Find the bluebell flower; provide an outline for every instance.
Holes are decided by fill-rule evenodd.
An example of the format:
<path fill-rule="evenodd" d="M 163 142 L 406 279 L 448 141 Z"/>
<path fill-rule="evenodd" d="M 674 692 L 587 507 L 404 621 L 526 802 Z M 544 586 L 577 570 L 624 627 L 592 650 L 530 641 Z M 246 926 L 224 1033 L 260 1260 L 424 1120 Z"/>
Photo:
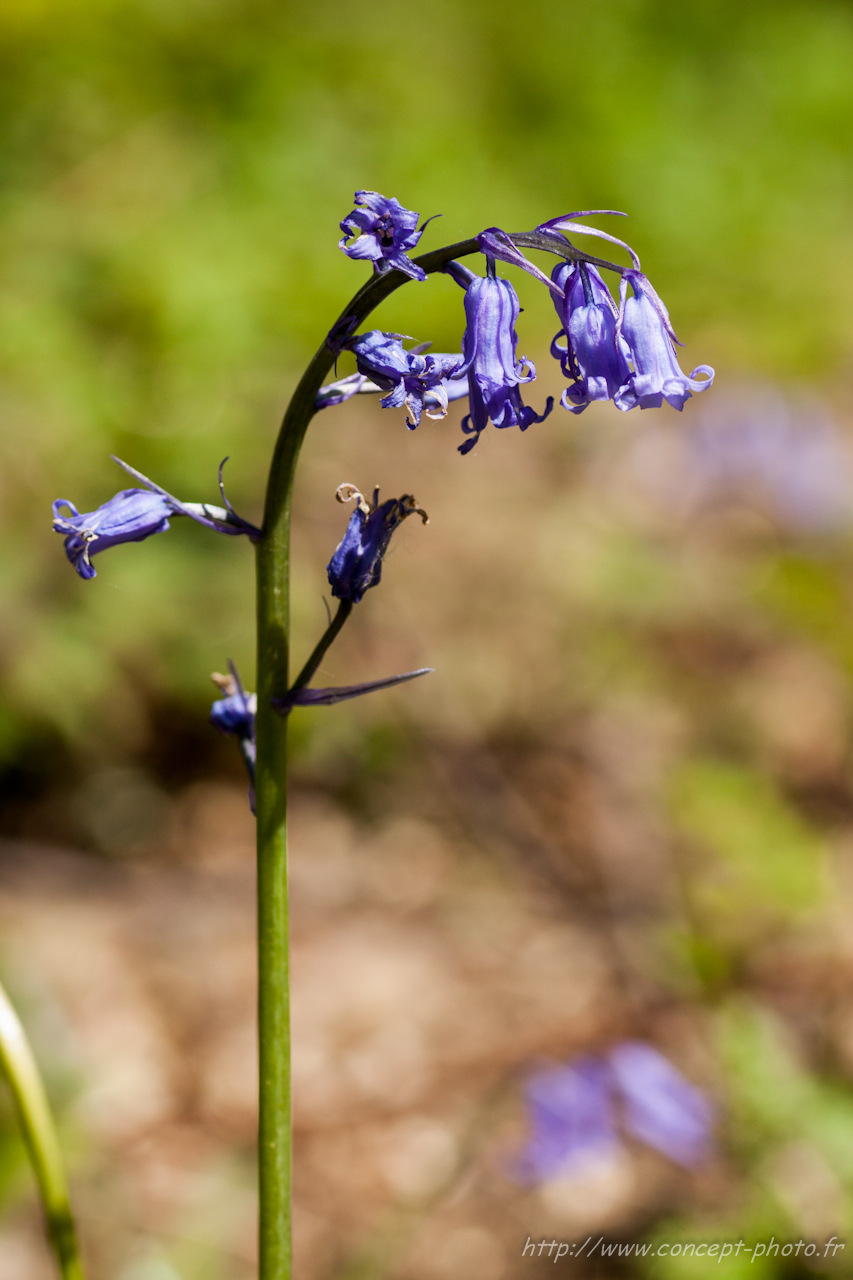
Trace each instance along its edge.
<path fill-rule="evenodd" d="M 459 447 L 460 454 L 468 453 L 476 444 L 480 434 L 491 420 L 498 429 L 518 425 L 523 432 L 530 424 L 544 421 L 553 408 L 553 397 L 548 397 L 544 413 L 539 415 L 522 401 L 519 385 L 532 381 L 536 375 L 535 366 L 526 357 L 518 358 L 515 325 L 521 307 L 511 282 L 497 277 L 494 257 L 487 257 L 487 277 L 480 277 L 457 263 L 450 263 L 447 270 L 465 290 L 466 331 L 463 340 L 463 364 L 455 372 L 456 378 L 468 373 L 470 413 L 462 421 L 462 431 L 472 437 Z"/>
<path fill-rule="evenodd" d="M 225 696 L 213 703 L 209 720 L 217 729 L 238 739 L 241 753 L 249 778 L 250 786 L 249 798 L 251 810 L 255 811 L 254 783 L 256 755 L 255 725 L 257 706 L 257 694 L 246 692 L 235 665 L 229 659 L 229 675 L 214 673 L 211 678 Z"/>
<path fill-rule="evenodd" d="M 356 208 L 339 224 L 344 234 L 338 245 L 352 259 L 373 261 L 377 271 L 396 268 L 417 281 L 426 280 L 426 273 L 408 258 L 407 253 L 417 245 L 429 219 L 418 229 L 418 213 L 407 209 L 394 198 L 387 198 L 376 192 L 360 190 L 355 193 Z M 346 244 L 353 237 L 352 243 Z"/>
<path fill-rule="evenodd" d="M 407 416 L 407 426 L 413 430 L 419 425 L 423 412 L 432 417 L 443 417 L 447 410 L 448 398 L 446 382 L 461 372 L 464 357 L 460 354 L 423 354 L 423 348 L 407 351 L 403 346 L 403 335 L 374 330 L 347 340 L 341 345 L 355 354 L 359 374 L 386 393 L 380 402 L 383 408 L 396 408 L 405 406 L 412 419 Z M 437 408 L 433 413 L 427 405 L 428 392 Z M 358 394 L 358 386 L 351 394 Z"/>
<path fill-rule="evenodd" d="M 409 515 L 417 512 L 426 524 L 429 519 L 410 494 L 379 504 L 377 488 L 370 505 L 353 485 L 346 484 L 339 487 L 336 495 L 339 502 L 357 501 L 357 505 L 350 519 L 343 538 L 327 567 L 328 578 L 334 597 L 357 604 L 368 589 L 378 584 L 381 577 L 382 561 L 394 532 Z"/>
<path fill-rule="evenodd" d="M 697 366 L 688 377 L 680 370 L 674 347 L 680 344 L 673 330 L 666 307 L 644 275 L 638 270 L 628 270 L 623 273 L 620 289 L 620 309 L 616 335 L 621 334 L 629 348 L 633 371 L 626 386 L 615 397 L 616 406 L 626 411 L 639 404 L 640 408 L 660 407 L 664 399 L 679 412 L 693 392 L 702 392 L 712 385 L 715 371 L 708 365 Z M 633 293 L 632 297 L 626 296 L 629 284 Z M 698 374 L 706 375 L 700 381 Z"/>
<path fill-rule="evenodd" d="M 689 1083 L 673 1065 L 653 1047 L 640 1041 L 625 1041 L 605 1056 L 583 1057 L 569 1066 L 550 1067 L 537 1072 L 527 1081 L 526 1090 L 532 1132 L 518 1163 L 519 1176 L 530 1181 L 545 1181 L 576 1172 L 592 1159 L 618 1150 L 621 1131 L 650 1146 L 686 1168 L 697 1167 L 708 1155 L 713 1115 L 711 1104 L 701 1090 Z"/>
<path fill-rule="evenodd" d="M 90 558 L 114 545 L 142 540 L 169 529 L 171 516 L 186 516 L 215 531 L 231 535 L 247 534 L 254 542 L 260 537 L 260 531 L 236 514 L 224 494 L 221 463 L 219 474 L 220 489 L 226 507 L 222 508 L 205 503 L 183 503 L 118 458 L 113 458 L 123 469 L 142 482 L 145 487 L 122 490 L 95 511 L 81 514 L 70 500 L 61 499 L 52 503 L 54 531 L 65 535 L 65 550 L 67 557 L 81 577 L 89 580 L 97 575 Z"/>
<path fill-rule="evenodd" d="M 364 374 L 356 373 L 321 387 L 315 399 L 316 411 L 344 403 L 357 395 L 381 394 L 384 389 Z M 429 417 L 442 417 L 449 403 L 468 396 L 469 390 L 467 375 L 459 377 L 453 376 L 442 377 L 435 385 L 424 382 L 423 409 Z M 461 355 L 434 355 L 432 360 L 461 362 Z"/>
<path fill-rule="evenodd" d="M 581 413 L 593 400 L 611 400 L 626 389 L 630 376 L 625 342 L 616 341 L 618 311 L 608 288 L 597 269 L 592 265 L 564 262 L 555 267 L 551 276 L 563 291 L 563 299 L 555 299 L 555 308 L 563 326 L 552 341 L 551 354 L 560 360 L 563 373 L 574 381 L 563 393 L 561 404 L 572 413 Z M 565 348 L 559 344 L 564 336 L 566 340 Z"/>

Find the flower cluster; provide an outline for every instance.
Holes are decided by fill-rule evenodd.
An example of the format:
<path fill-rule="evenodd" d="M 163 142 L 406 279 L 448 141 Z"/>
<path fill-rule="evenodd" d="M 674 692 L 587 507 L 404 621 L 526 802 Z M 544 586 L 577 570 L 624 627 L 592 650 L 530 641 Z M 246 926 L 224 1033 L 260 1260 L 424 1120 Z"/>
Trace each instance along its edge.
<path fill-rule="evenodd" d="M 701 364 L 687 377 L 680 368 L 675 354 L 678 343 L 665 306 L 641 269 L 636 252 L 622 240 L 576 219 L 616 211 L 594 210 L 560 216 L 540 224 L 534 233 L 514 238 L 496 227 L 486 229 L 475 239 L 488 264 L 485 278 L 452 260 L 443 267 L 464 290 L 466 327 L 459 355 L 423 356 L 427 344 L 406 352 L 400 335 L 376 330 L 342 339 L 330 334 L 330 347 L 354 351 L 359 372 L 321 389 L 316 400 L 317 409 L 339 404 L 357 394 L 383 391 L 382 407 L 407 407 L 407 425 L 414 430 L 423 416 L 444 417 L 450 400 L 469 396 L 469 412 L 461 422 L 466 439 L 458 452 L 470 453 L 490 420 L 498 429 L 517 425 L 522 431 L 550 415 L 554 400 L 549 396 L 542 414 L 523 403 L 519 386 L 535 380 L 535 365 L 517 354 L 516 322 L 521 307 L 511 282 L 496 275 L 497 260 L 519 267 L 550 288 L 561 326 L 550 347 L 570 383 L 561 396 L 561 405 L 576 415 L 594 401 L 611 401 L 622 411 L 660 407 L 664 401 L 680 411 L 688 398 L 713 384 L 714 370 Z M 374 192 L 356 192 L 356 209 L 340 224 L 346 234 L 339 244 L 351 257 L 370 259 L 378 272 L 394 267 L 422 281 L 424 270 L 405 256 L 424 232 L 417 214 Z M 575 250 L 566 233 L 596 235 L 627 250 L 633 262 L 629 270 L 594 260 Z M 525 257 L 515 239 L 562 257 L 550 278 Z M 595 262 L 620 275 L 618 306 Z"/>
<path fill-rule="evenodd" d="M 569 1066 L 548 1067 L 535 1073 L 525 1085 L 532 1132 L 518 1163 L 517 1172 L 522 1179 L 533 1182 L 547 1181 L 581 1170 L 590 1160 L 614 1154 L 620 1144 L 620 1130 L 687 1168 L 697 1167 L 708 1156 L 713 1115 L 711 1104 L 701 1090 L 689 1083 L 661 1053 L 641 1041 L 624 1041 L 605 1056 L 583 1057 Z"/>

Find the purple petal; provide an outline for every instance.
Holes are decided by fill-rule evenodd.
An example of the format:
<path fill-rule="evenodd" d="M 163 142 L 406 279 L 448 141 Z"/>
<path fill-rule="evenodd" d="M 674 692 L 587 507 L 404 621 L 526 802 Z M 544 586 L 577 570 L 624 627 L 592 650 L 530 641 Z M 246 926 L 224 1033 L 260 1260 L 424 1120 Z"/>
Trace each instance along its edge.
<path fill-rule="evenodd" d="M 624 1102 L 624 1124 L 631 1134 L 685 1167 L 695 1167 L 705 1159 L 708 1153 L 713 1115 L 711 1104 L 701 1090 L 689 1083 L 667 1059 L 650 1045 L 637 1041 L 628 1041 L 613 1050 L 609 1058 L 615 1084 Z"/>
<path fill-rule="evenodd" d="M 549 1068 L 536 1073 L 528 1080 L 525 1091 L 529 1109 L 531 1136 L 520 1157 L 519 1172 L 526 1181 L 540 1181 L 552 1179 L 581 1167 L 592 1158 L 614 1151 L 618 1144 L 610 1092 L 610 1073 L 607 1064 L 598 1058 L 588 1057 L 579 1060 L 572 1065 Z"/>
<path fill-rule="evenodd" d="M 562 291 L 559 285 L 528 260 L 514 244 L 508 234 L 496 227 L 484 230 L 475 238 L 483 254 L 521 268 L 546 285 L 554 293 L 562 297 Z"/>

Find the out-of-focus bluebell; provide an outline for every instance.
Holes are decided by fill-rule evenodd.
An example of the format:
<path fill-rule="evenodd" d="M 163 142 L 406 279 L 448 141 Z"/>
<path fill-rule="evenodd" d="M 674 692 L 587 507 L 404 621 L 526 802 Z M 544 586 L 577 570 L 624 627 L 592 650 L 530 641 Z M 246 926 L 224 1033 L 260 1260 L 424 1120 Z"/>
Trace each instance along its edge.
<path fill-rule="evenodd" d="M 52 503 L 54 531 L 64 535 L 66 556 L 81 577 L 88 580 L 97 576 L 90 557 L 115 545 L 142 540 L 169 529 L 169 516 L 186 516 L 214 531 L 230 535 L 246 534 L 254 541 L 260 537 L 260 531 L 235 513 L 224 493 L 221 464 L 218 478 L 225 508 L 205 503 L 183 503 L 120 459 L 113 458 L 123 468 L 146 487 L 122 490 L 95 511 L 81 514 L 70 500 L 60 499 Z"/>
<path fill-rule="evenodd" d="M 576 1172 L 595 1158 L 616 1152 L 625 1133 L 659 1151 L 686 1168 L 698 1167 L 708 1155 L 713 1117 L 712 1106 L 702 1091 L 688 1082 L 658 1050 L 640 1041 L 623 1041 L 607 1055 L 583 1057 L 570 1065 L 546 1068 L 533 1074 L 525 1085 L 532 1133 L 517 1162 L 518 1176 L 530 1182 L 547 1181 Z"/>
<path fill-rule="evenodd" d="M 535 366 L 524 357 L 518 358 L 515 325 L 520 309 L 518 298 L 510 281 L 497 277 L 494 257 L 487 259 L 487 276 L 482 278 L 456 262 L 448 263 L 447 271 L 465 290 L 466 329 L 463 341 L 464 362 L 455 372 L 455 377 L 468 376 L 470 413 L 462 420 L 462 431 L 471 438 L 459 446 L 459 453 L 466 454 L 472 449 L 490 420 L 500 429 L 518 425 L 523 432 L 530 424 L 544 421 L 553 408 L 553 397 L 548 397 L 544 413 L 540 415 L 522 401 L 519 385 L 533 380 L 536 375 Z"/>
<path fill-rule="evenodd" d="M 235 665 L 229 659 L 229 674 L 212 673 L 212 680 L 220 689 L 224 696 L 213 703 L 209 721 L 219 730 L 237 738 L 250 783 L 249 799 L 251 810 L 255 811 L 254 783 L 256 754 L 255 725 L 257 706 L 256 693 L 246 693 Z"/>
<path fill-rule="evenodd" d="M 376 270 L 398 269 L 415 280 L 424 281 L 427 274 L 406 256 L 417 244 L 430 218 L 418 228 L 418 214 L 405 208 L 399 201 L 371 191 L 360 190 L 355 193 L 355 209 L 339 224 L 344 234 L 338 245 L 352 259 L 372 261 Z"/>
<path fill-rule="evenodd" d="M 374 330 L 347 340 L 341 345 L 355 354 L 358 372 L 386 393 L 380 402 L 382 408 L 397 408 L 405 405 L 412 418 L 406 418 L 407 426 L 413 430 L 418 426 L 424 411 L 431 417 L 442 417 L 446 414 L 448 398 L 445 386 L 447 381 L 460 373 L 464 357 L 460 354 L 423 354 L 423 348 L 407 351 L 403 346 L 404 335 Z M 426 408 L 427 393 L 432 393 L 432 401 L 439 406 L 434 414 Z"/>
<path fill-rule="evenodd" d="M 552 341 L 551 354 L 560 360 L 564 375 L 572 379 L 572 383 L 563 393 L 561 404 L 572 413 L 581 413 L 594 400 L 611 400 L 626 389 L 630 378 L 627 346 L 616 335 L 618 310 L 605 282 L 595 266 L 565 262 L 554 267 L 552 277 L 560 285 L 564 296 L 555 300 L 555 308 L 563 326 Z M 559 340 L 566 337 L 566 346 L 562 347 Z"/>
<path fill-rule="evenodd" d="M 849 527 L 853 519 L 853 449 L 826 410 L 813 395 L 799 400 L 770 387 L 738 386 L 704 403 L 695 417 L 676 432 L 651 424 L 627 442 L 619 459 L 615 454 L 605 483 L 651 505 L 671 521 L 689 521 L 730 508 L 751 509 L 779 527 L 795 533 L 825 532 Z"/>
<path fill-rule="evenodd" d="M 675 346 L 680 345 L 672 327 L 667 309 L 645 276 L 639 270 L 627 270 L 623 274 L 620 286 L 620 309 L 617 324 L 617 337 L 621 334 L 629 349 L 633 370 L 626 386 L 617 392 L 614 401 L 621 410 L 628 410 L 639 404 L 641 409 L 661 406 L 663 399 L 680 412 L 692 393 L 706 391 L 714 381 L 714 369 L 707 365 L 696 366 L 689 377 L 681 371 L 676 357 Z M 629 285 L 634 296 L 626 296 Z"/>
<path fill-rule="evenodd" d="M 411 513 L 420 515 L 424 524 L 428 523 L 428 517 L 411 495 L 404 495 L 398 499 L 390 499 L 380 504 L 378 487 L 370 504 L 351 483 L 339 486 L 336 495 L 338 501 L 344 503 L 355 499 L 357 504 L 350 519 L 344 536 L 327 567 L 327 573 L 333 596 L 339 599 L 359 603 L 366 591 L 380 582 L 383 558 L 394 532 Z"/>

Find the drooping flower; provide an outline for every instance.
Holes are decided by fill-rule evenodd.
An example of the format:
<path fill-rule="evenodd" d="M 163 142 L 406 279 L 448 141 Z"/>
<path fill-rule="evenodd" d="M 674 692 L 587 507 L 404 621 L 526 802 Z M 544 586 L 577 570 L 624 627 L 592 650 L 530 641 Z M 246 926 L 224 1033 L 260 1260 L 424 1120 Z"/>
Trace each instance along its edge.
<path fill-rule="evenodd" d="M 407 416 L 407 426 L 413 430 L 419 425 L 423 413 L 435 418 L 443 417 L 447 411 L 448 396 L 446 382 L 460 373 L 464 357 L 460 354 L 423 354 L 422 347 L 407 351 L 403 346 L 403 335 L 374 330 L 347 340 L 341 345 L 355 354 L 359 374 L 386 393 L 380 402 L 383 408 L 397 408 L 405 406 L 412 419 Z M 428 392 L 432 403 L 438 407 L 432 413 L 427 404 Z M 356 394 L 360 388 L 356 387 L 350 394 Z"/>
<path fill-rule="evenodd" d="M 315 398 L 316 411 L 344 403 L 357 395 L 382 394 L 383 388 L 362 373 L 356 373 L 322 387 Z M 460 377 L 454 376 L 443 377 L 435 386 L 424 385 L 423 410 L 430 417 L 443 417 L 448 403 L 468 396 L 469 390 L 467 375 Z M 437 361 L 460 361 L 462 356 L 436 355 L 432 358 Z"/>
<path fill-rule="evenodd" d="M 712 385 L 715 371 L 708 365 L 697 366 L 688 378 L 681 370 L 676 357 L 675 346 L 679 344 L 671 324 L 667 309 L 646 277 L 639 270 L 628 270 L 623 273 L 620 289 L 620 308 L 616 331 L 625 339 L 633 366 L 633 371 L 626 387 L 615 395 L 615 402 L 620 409 L 628 410 L 639 404 L 640 408 L 660 407 L 664 399 L 679 412 L 694 392 L 702 392 Z M 626 296 L 629 284 L 633 293 L 632 297 Z M 706 375 L 700 381 L 698 374 Z"/>
<path fill-rule="evenodd" d="M 344 484 L 338 488 L 336 496 L 340 502 L 357 501 L 357 505 L 350 519 L 344 536 L 327 567 L 327 573 L 333 596 L 339 599 L 358 603 L 369 588 L 377 585 L 381 578 L 382 562 L 394 532 L 409 515 L 416 513 L 420 515 L 424 524 L 428 523 L 428 517 L 410 494 L 378 504 L 379 489 L 374 490 L 373 500 L 369 504 L 354 485 Z"/>
<path fill-rule="evenodd" d="M 224 494 L 221 464 L 218 478 L 225 508 L 205 503 L 183 503 L 118 458 L 113 458 L 123 469 L 140 481 L 145 487 L 122 490 L 95 511 L 81 514 L 70 500 L 60 499 L 52 503 L 54 531 L 65 535 L 65 550 L 67 557 L 81 577 L 88 580 L 97 576 L 90 557 L 120 543 L 140 541 L 170 528 L 170 516 L 186 516 L 217 532 L 232 535 L 247 534 L 253 541 L 260 537 L 260 531 L 236 514 Z M 62 507 L 70 514 L 62 514 Z"/>
<path fill-rule="evenodd" d="M 711 1104 L 701 1090 L 689 1083 L 673 1065 L 653 1047 L 640 1041 L 625 1041 L 615 1047 L 606 1057 L 584 1057 L 567 1066 L 549 1067 L 535 1073 L 527 1082 L 526 1091 L 532 1132 L 518 1162 L 518 1175 L 531 1182 L 546 1181 L 575 1172 L 597 1157 L 617 1151 L 622 1131 L 659 1151 L 683 1167 L 696 1168 L 708 1155 L 713 1115 Z"/>
<path fill-rule="evenodd" d="M 466 331 L 463 340 L 464 362 L 454 376 L 468 375 L 470 413 L 462 421 L 462 431 L 472 437 L 459 447 L 459 453 L 466 454 L 473 448 L 489 421 L 500 429 L 518 425 L 523 432 L 530 424 L 544 421 L 553 408 L 553 397 L 548 397 L 544 413 L 540 415 L 522 401 L 519 385 L 533 380 L 536 375 L 535 366 L 525 357 L 518 358 L 515 325 L 520 309 L 518 298 L 510 281 L 497 277 L 494 257 L 487 257 L 487 277 L 480 277 L 457 263 L 449 263 L 447 270 L 465 290 Z"/>
<path fill-rule="evenodd" d="M 418 281 L 426 280 L 426 273 L 406 256 L 409 250 L 414 250 L 430 218 L 418 229 L 418 214 L 405 208 L 397 199 L 385 197 L 376 192 L 360 190 L 355 193 L 355 209 L 339 224 L 344 234 L 338 245 L 352 259 L 373 261 L 376 270 L 398 269 Z"/>
<path fill-rule="evenodd" d="M 211 678 L 220 689 L 224 696 L 213 703 L 210 715 L 210 722 L 221 731 L 237 738 L 244 763 L 249 777 L 250 787 L 249 797 L 251 810 L 255 811 L 254 781 L 256 756 L 255 723 L 257 707 L 257 694 L 246 692 L 234 663 L 229 660 L 229 675 L 214 673 Z"/>
<path fill-rule="evenodd" d="M 618 311 L 607 286 L 595 266 L 565 262 L 553 268 L 552 277 L 562 288 L 565 297 L 555 300 L 555 308 L 563 326 L 551 343 L 551 354 L 560 360 L 563 373 L 574 381 L 563 393 L 561 404 L 572 413 L 581 413 L 593 400 L 611 400 L 627 387 L 630 375 L 624 343 L 618 341 L 616 332 Z M 565 348 L 559 344 L 562 337 L 566 338 Z"/>

